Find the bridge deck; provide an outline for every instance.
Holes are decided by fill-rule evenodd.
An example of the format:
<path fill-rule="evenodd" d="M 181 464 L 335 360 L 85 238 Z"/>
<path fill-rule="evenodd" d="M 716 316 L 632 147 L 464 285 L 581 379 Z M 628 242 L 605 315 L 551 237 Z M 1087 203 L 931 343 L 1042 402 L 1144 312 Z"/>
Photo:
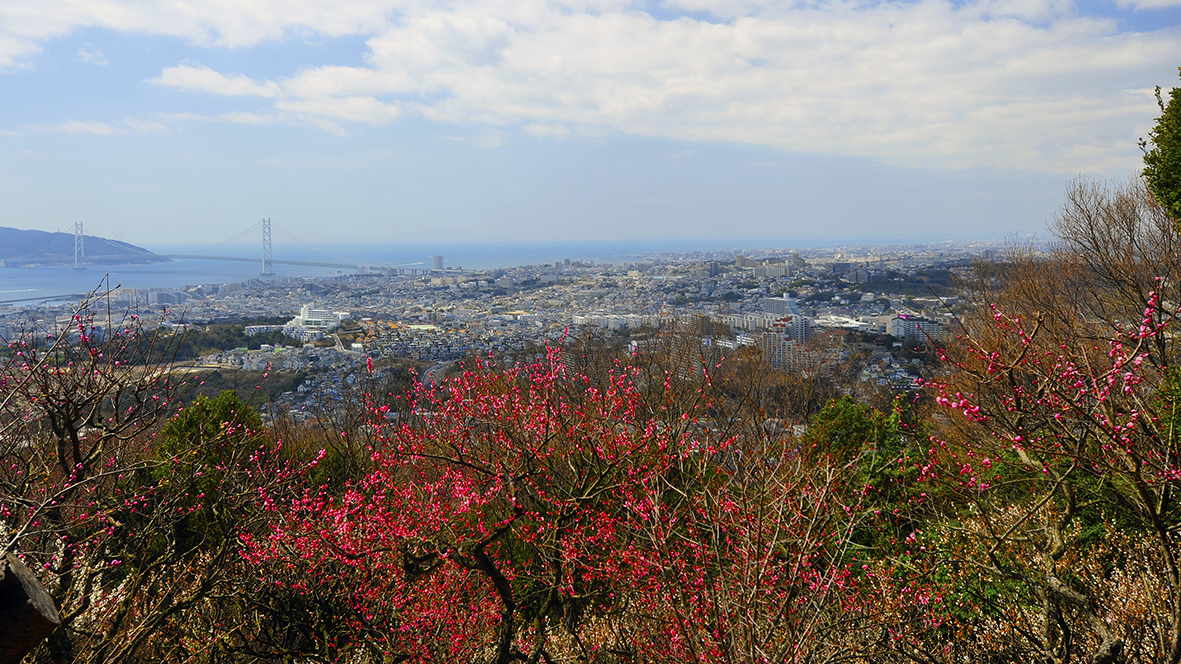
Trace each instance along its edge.
<path fill-rule="evenodd" d="M 177 260 L 207 260 L 262 264 L 264 260 L 260 257 L 241 257 L 219 256 L 184 254 L 125 254 L 121 255 L 104 255 L 94 256 L 95 260 L 104 262 L 122 259 L 138 259 L 159 258 Z M 379 270 L 403 270 L 413 273 L 426 270 L 409 266 L 422 264 L 421 263 L 387 266 L 368 263 L 346 263 L 319 261 L 275 259 L 267 261 L 270 265 L 283 265 L 321 267 L 353 270 L 364 268 Z"/>
<path fill-rule="evenodd" d="M 364 264 L 360 263 L 356 264 L 337 263 L 333 262 L 289 260 L 281 259 L 274 259 L 267 262 L 277 265 L 288 265 L 322 267 L 350 269 L 355 269 L 363 265 L 367 267 L 380 268 L 385 266 Z M 263 264 L 263 258 L 211 256 L 183 254 L 185 255 L 160 255 L 163 257 L 178 260 L 190 259 L 195 260 L 209 260 L 256 263 Z"/>

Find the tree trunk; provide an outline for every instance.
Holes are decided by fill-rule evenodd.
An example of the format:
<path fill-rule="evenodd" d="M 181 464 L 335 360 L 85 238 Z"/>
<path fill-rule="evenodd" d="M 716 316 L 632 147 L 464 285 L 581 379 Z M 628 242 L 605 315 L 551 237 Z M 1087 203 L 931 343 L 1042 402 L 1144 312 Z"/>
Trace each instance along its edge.
<path fill-rule="evenodd" d="M 0 559 L 0 664 L 15 664 L 58 627 L 60 620 L 52 599 L 45 591 L 34 574 L 11 553 Z"/>

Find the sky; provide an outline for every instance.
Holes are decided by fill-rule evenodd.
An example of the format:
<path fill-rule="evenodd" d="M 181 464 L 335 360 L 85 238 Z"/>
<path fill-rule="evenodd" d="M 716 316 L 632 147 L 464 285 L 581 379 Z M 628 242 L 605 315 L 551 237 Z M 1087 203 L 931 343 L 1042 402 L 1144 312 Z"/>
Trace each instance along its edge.
<path fill-rule="evenodd" d="M 0 4 L 0 226 L 66 231 L 82 220 L 88 233 L 142 244 L 219 242 L 266 218 L 308 242 L 464 242 L 676 239 L 774 246 L 1043 237 L 1073 179 L 1124 181 L 1141 168 L 1139 145 L 1159 113 L 1152 89 L 1181 85 L 1181 0 L 802 0 L 3 0 Z"/>

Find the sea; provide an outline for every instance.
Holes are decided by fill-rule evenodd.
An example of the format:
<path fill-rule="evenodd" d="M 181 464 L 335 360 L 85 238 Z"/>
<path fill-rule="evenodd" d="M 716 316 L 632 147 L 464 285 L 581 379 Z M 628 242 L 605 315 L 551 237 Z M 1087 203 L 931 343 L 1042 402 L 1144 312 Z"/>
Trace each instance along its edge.
<path fill-rule="evenodd" d="M 274 244 L 272 253 L 273 259 L 327 262 L 418 269 L 431 268 L 434 255 L 443 255 L 445 267 L 482 270 L 530 265 L 552 264 L 566 259 L 618 265 L 623 262 L 639 262 L 660 254 L 706 254 L 726 250 L 725 241 L 693 240 L 653 240 L 621 242 L 496 242 L 400 243 L 340 243 L 314 247 L 296 244 Z M 261 264 L 176 258 L 168 262 L 136 265 L 86 266 L 83 270 L 69 266 L 21 267 L 0 268 L 0 304 L 49 304 L 76 300 L 78 295 L 105 288 L 180 288 L 191 285 L 232 283 L 260 277 Z M 261 247 L 256 243 L 224 245 L 214 248 L 191 245 L 140 245 L 158 254 L 261 257 Z M 355 270 L 308 266 L 274 265 L 275 277 L 330 277 L 352 274 Z"/>

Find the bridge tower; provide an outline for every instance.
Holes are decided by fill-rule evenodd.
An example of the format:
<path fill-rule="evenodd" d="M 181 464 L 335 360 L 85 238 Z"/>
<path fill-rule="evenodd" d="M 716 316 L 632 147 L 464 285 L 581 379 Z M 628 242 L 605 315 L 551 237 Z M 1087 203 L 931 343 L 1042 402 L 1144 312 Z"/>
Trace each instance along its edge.
<path fill-rule="evenodd" d="M 74 236 L 75 236 L 74 249 L 74 269 L 83 269 L 82 263 L 84 262 L 84 242 L 83 223 L 79 221 L 75 223 Z"/>
<path fill-rule="evenodd" d="M 267 218 L 262 220 L 263 240 L 263 245 L 262 268 L 261 276 L 274 276 L 272 257 L 272 248 L 271 219 Z"/>

